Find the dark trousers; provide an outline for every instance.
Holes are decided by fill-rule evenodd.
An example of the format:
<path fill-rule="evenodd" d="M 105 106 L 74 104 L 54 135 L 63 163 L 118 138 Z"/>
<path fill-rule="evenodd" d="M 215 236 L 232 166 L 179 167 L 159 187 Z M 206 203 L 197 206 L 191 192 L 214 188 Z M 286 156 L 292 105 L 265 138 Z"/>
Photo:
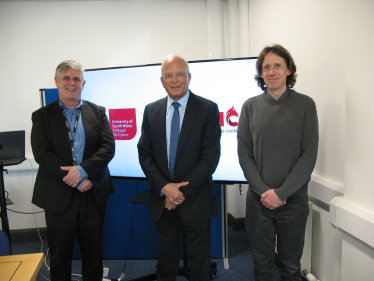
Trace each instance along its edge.
<path fill-rule="evenodd" d="M 274 276 L 273 265 L 275 250 L 275 246 L 277 246 L 277 252 L 281 265 L 279 269 L 282 277 L 282 281 L 288 280 L 297 281 L 302 281 L 300 260 L 302 255 L 305 236 L 305 231 L 307 219 L 309 212 L 308 199 L 306 198 L 300 202 L 293 202 L 288 200 L 286 205 L 274 210 L 270 210 L 263 206 L 259 199 L 252 198 L 248 191 L 246 201 L 246 212 L 245 225 L 250 245 L 254 258 L 254 272 L 255 280 L 260 281 L 274 281 Z"/>
<path fill-rule="evenodd" d="M 211 246 L 211 219 L 196 221 L 186 221 L 181 218 L 177 207 L 176 209 L 170 211 L 166 209 L 164 209 L 160 219 L 154 222 L 160 236 L 160 253 L 158 261 L 157 278 L 158 281 L 175 281 L 177 277 L 179 266 L 180 252 L 181 232 L 182 230 L 185 240 L 186 250 L 190 264 L 190 281 L 206 281 L 210 280 Z"/>
<path fill-rule="evenodd" d="M 82 259 L 82 275 L 84 281 L 102 281 L 103 267 L 101 256 L 102 234 L 105 211 L 106 204 L 98 205 L 94 196 L 93 190 L 83 193 L 75 189 L 69 206 L 64 212 L 60 213 L 45 211 L 48 237 L 48 242 L 50 253 L 50 273 L 52 281 L 71 281 L 71 267 L 74 243 L 76 235 L 78 238 Z"/>

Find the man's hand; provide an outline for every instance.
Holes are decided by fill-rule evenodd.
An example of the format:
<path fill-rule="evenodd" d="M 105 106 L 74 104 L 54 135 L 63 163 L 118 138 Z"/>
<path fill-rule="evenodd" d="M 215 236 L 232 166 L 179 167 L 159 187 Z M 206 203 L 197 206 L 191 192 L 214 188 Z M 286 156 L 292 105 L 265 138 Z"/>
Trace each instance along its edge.
<path fill-rule="evenodd" d="M 271 210 L 282 206 L 286 204 L 287 199 L 283 201 L 282 202 L 276 193 L 275 193 L 273 189 L 272 189 L 263 193 L 260 200 L 263 205 L 267 208 Z"/>
<path fill-rule="evenodd" d="M 177 204 L 172 203 L 166 196 L 165 203 L 165 208 L 169 210 L 175 209 L 177 206 Z"/>
<path fill-rule="evenodd" d="M 81 187 L 78 190 L 81 192 L 85 192 L 90 190 L 93 186 L 92 182 L 88 179 L 86 179 L 83 183 Z"/>
<path fill-rule="evenodd" d="M 180 187 L 185 186 L 189 184 L 189 182 L 183 182 L 181 183 L 170 183 L 165 186 L 162 191 L 163 193 L 169 201 L 171 203 L 175 205 L 177 205 L 182 204 L 185 199 L 183 194 L 179 189 Z M 165 208 L 166 206 L 166 201 L 165 203 Z M 177 206 L 173 207 L 175 208 Z"/>
<path fill-rule="evenodd" d="M 67 184 L 72 187 L 77 187 L 80 183 L 82 181 L 82 177 L 77 167 L 75 166 L 63 166 L 59 168 L 64 171 L 68 171 L 68 173 L 63 179 L 63 181 Z"/>

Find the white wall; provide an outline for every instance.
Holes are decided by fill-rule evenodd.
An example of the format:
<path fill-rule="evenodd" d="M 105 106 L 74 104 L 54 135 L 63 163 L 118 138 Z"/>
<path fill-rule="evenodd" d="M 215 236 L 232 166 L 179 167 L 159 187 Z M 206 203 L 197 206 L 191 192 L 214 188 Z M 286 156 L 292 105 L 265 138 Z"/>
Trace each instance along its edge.
<path fill-rule="evenodd" d="M 345 153 L 345 188 L 344 197 L 367 209 L 368 213 L 374 211 L 373 199 L 374 195 L 373 183 L 374 165 L 374 112 L 373 108 L 374 102 L 374 96 L 370 87 L 374 80 L 372 73 L 373 69 L 374 55 L 373 51 L 374 37 L 372 32 L 374 25 L 374 1 L 345 1 L 346 18 L 345 27 L 347 38 L 346 42 L 345 55 L 346 60 L 345 69 L 346 97 L 346 131 L 345 138 L 346 142 Z M 374 249 L 367 246 L 344 233 L 342 247 L 342 281 L 355 280 L 372 280 L 374 272 Z"/>
<path fill-rule="evenodd" d="M 53 78 L 56 66 L 63 60 L 74 59 L 82 63 L 85 68 L 94 68 L 124 66 L 154 63 L 159 63 L 166 54 L 177 53 L 189 60 L 207 59 L 206 3 L 202 1 L 75 1 L 40 2 L 29 1 L 9 3 L 0 2 L 0 59 L 1 63 L 0 74 L 2 84 L 0 93 L 3 99 L 0 106 L 1 131 L 26 129 L 28 139 L 31 126 L 31 113 L 40 107 L 39 88 L 55 87 Z M 32 156 L 29 142 L 26 149 L 28 156 Z"/>
<path fill-rule="evenodd" d="M 87 68 L 93 68 L 158 63 L 167 53 L 177 53 L 189 60 L 219 58 L 219 54 L 232 56 L 247 55 L 248 50 L 231 46 L 228 41 L 239 42 L 237 35 L 232 38 L 231 22 L 233 13 L 242 14 L 243 0 L 228 0 L 217 6 L 216 1 L 114 1 L 0 2 L 0 74 L 1 80 L 0 131 L 15 130 L 26 130 L 26 138 L 29 139 L 31 124 L 30 116 L 40 105 L 38 89 L 54 87 L 53 76 L 56 65 L 66 59 L 77 59 Z M 316 101 L 320 124 L 320 146 L 314 177 L 320 182 L 332 182 L 344 187 L 345 196 L 373 211 L 372 197 L 374 198 L 371 176 L 374 172 L 374 132 L 374 112 L 372 108 L 374 96 L 371 92 L 373 54 L 374 2 L 370 0 L 285 0 L 281 1 L 263 0 L 248 0 L 249 18 L 249 56 L 256 56 L 265 45 L 279 43 L 288 48 L 295 59 L 299 75 L 296 90 L 310 96 Z M 312 271 L 318 279 L 327 281 L 350 280 L 366 280 L 374 267 L 374 251 L 355 239 L 332 228 L 328 221 L 328 211 L 315 205 L 313 215 Z M 15 204 L 13 208 L 17 210 L 31 210 L 31 173 L 25 177 L 14 171 L 5 177 L 5 184 Z M 31 217 L 8 212 L 11 230 L 34 227 Z M 238 214 L 243 212 L 243 199 L 233 192 L 229 207 Z M 208 28 L 211 17 L 213 22 L 221 21 L 226 26 Z M 30 145 L 27 141 L 27 157 L 32 158 Z M 44 221 L 42 215 L 37 215 L 38 222 Z M 26 161 L 20 169 L 28 169 Z"/>
<path fill-rule="evenodd" d="M 374 210 L 373 200 L 374 196 L 373 182 L 374 164 L 374 112 L 373 108 L 374 104 L 374 95 L 370 86 L 374 82 L 373 71 L 374 54 L 373 50 L 374 42 L 374 36 L 370 29 L 374 28 L 374 1 L 346 1 L 346 15 L 350 17 L 345 24 L 345 28 L 347 37 L 346 43 L 345 54 L 346 61 L 345 68 L 346 100 L 346 133 L 345 137 L 346 141 L 345 156 L 345 196 L 365 207 Z"/>

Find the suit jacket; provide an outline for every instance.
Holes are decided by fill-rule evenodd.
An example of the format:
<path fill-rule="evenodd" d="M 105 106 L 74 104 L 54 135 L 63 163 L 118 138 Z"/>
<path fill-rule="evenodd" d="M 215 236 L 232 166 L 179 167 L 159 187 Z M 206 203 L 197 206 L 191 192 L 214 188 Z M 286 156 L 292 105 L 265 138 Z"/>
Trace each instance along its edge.
<path fill-rule="evenodd" d="M 190 93 L 180 133 L 175 162 L 174 173 L 174 183 L 189 181 L 188 185 L 179 189 L 185 196 L 185 201 L 177 207 L 183 219 L 188 220 L 201 220 L 210 218 L 218 214 L 218 207 L 212 179 L 212 175 L 217 167 L 220 156 L 220 141 L 221 133 L 218 106 L 214 102 Z M 166 129 L 166 116 L 167 96 L 146 106 L 144 113 L 142 128 L 142 134 L 138 144 L 139 161 L 144 172 L 151 185 L 149 211 L 154 220 L 158 221 L 164 208 L 165 196 L 160 196 L 162 188 L 172 181 L 169 176 L 167 152 Z"/>
<path fill-rule="evenodd" d="M 58 99 L 56 101 L 36 111 L 32 115 L 32 119 L 33 125 L 31 135 L 31 144 L 35 160 L 39 165 L 38 171 L 35 183 L 32 203 L 46 210 L 54 212 L 62 212 L 67 208 L 70 202 L 73 188 L 64 183 L 62 179 L 68 173 L 60 169 L 61 166 L 73 166 L 70 140 L 68 135 L 64 117 Z M 114 188 L 107 165 L 114 156 L 115 150 L 115 144 L 113 135 L 107 118 L 105 114 L 105 108 L 83 100 L 82 115 L 85 132 L 85 145 L 83 159 L 81 166 L 86 172 L 89 178 L 92 182 L 96 199 L 99 204 L 104 203 L 110 194 L 114 192 Z"/>

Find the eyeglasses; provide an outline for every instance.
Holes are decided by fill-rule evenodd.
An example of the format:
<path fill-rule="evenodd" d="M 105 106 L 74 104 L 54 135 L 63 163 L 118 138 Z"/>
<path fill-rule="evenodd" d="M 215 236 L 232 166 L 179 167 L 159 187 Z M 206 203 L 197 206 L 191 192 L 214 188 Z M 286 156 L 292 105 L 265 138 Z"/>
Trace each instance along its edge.
<path fill-rule="evenodd" d="M 163 75 L 163 78 L 166 79 L 171 79 L 174 75 L 178 78 L 182 78 L 183 77 L 190 72 L 177 72 L 173 74 L 171 73 L 167 73 Z"/>

